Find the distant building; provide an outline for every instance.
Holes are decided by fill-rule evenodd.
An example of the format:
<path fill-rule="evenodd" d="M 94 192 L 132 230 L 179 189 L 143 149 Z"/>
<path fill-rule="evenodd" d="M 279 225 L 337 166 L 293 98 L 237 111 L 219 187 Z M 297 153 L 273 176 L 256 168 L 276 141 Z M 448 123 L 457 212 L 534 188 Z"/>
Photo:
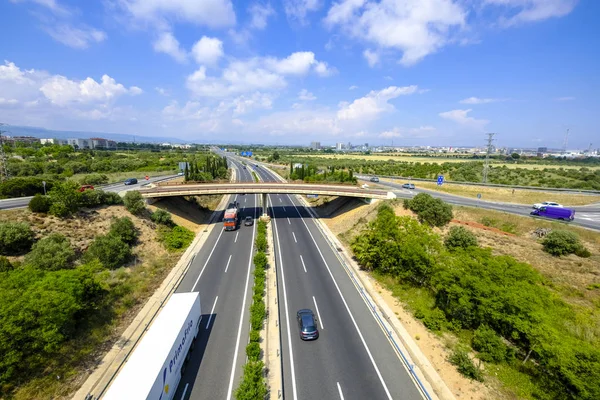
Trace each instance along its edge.
<path fill-rule="evenodd" d="M 116 149 L 117 145 L 115 141 L 102 138 L 90 138 L 89 141 L 91 150 L 92 149 Z"/>
<path fill-rule="evenodd" d="M 344 143 L 343 143 L 339 142 L 341 143 L 336 143 L 336 150 L 344 150 L 345 146 L 344 147 Z"/>
<path fill-rule="evenodd" d="M 76 149 L 90 149 L 91 147 L 90 140 L 86 139 L 70 138 L 72 139 L 67 139 L 68 144 L 72 146 Z"/>
<path fill-rule="evenodd" d="M 39 139 L 41 144 L 46 144 L 63 145 L 67 145 L 69 144 L 67 140 L 66 139 L 48 138 L 41 138 L 43 139 Z"/>
<path fill-rule="evenodd" d="M 29 136 L 2 136 L 3 143 L 4 142 L 13 144 L 18 142 L 20 143 L 24 143 L 31 144 L 39 142 L 39 139 L 35 137 Z"/>
<path fill-rule="evenodd" d="M 314 150 L 318 150 L 322 147 L 321 146 L 320 142 L 312 142 L 311 141 L 310 148 Z"/>

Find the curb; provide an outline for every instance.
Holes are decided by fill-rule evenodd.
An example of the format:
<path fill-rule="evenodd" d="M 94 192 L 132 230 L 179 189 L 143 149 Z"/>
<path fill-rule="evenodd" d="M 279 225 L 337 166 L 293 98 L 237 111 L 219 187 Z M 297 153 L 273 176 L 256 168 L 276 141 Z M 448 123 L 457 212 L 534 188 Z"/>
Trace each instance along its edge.
<path fill-rule="evenodd" d="M 267 269 L 266 289 L 267 293 L 266 297 L 267 301 L 267 327 L 265 341 L 267 350 L 265 359 L 268 372 L 268 376 L 269 398 L 273 400 L 283 398 L 283 392 L 282 384 L 283 364 L 281 354 L 281 340 L 279 318 L 279 307 L 277 297 L 277 278 L 274 241 L 270 222 L 267 226 L 268 256 L 268 265 L 273 267 Z M 278 368 L 271 369 L 271 362 L 273 362 L 273 367 L 277 367 L 276 363 L 279 363 Z"/>
<path fill-rule="evenodd" d="M 82 385 L 76 392 L 72 398 L 74 400 L 87 400 L 100 399 L 143 336 L 146 331 L 183 278 L 189 269 L 193 260 L 206 241 L 215 226 L 213 222 L 225 207 L 228 199 L 224 195 L 217 207 L 213 212 L 204 229 L 197 233 L 193 241 L 177 263 L 158 288 L 134 318 L 130 324 L 115 342 L 112 347 Z M 235 169 L 232 169 L 231 181 L 235 181 L 236 176 Z"/>

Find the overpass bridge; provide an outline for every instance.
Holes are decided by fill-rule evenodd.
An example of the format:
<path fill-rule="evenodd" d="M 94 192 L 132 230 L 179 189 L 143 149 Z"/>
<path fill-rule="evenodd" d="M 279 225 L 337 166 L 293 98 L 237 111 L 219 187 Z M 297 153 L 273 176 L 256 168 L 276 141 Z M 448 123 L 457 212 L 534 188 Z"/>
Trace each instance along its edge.
<path fill-rule="evenodd" d="M 153 188 L 140 190 L 141 196 L 151 202 L 158 198 L 176 196 L 188 196 L 222 194 L 237 194 L 241 193 L 250 194 L 262 194 L 263 205 L 266 204 L 266 198 L 267 194 L 285 194 L 324 195 L 354 197 L 366 199 L 392 199 L 397 197 L 394 193 L 385 190 L 365 189 L 356 186 L 342 185 L 318 184 L 293 183 L 277 182 L 235 183 L 178 183 L 166 182 Z"/>

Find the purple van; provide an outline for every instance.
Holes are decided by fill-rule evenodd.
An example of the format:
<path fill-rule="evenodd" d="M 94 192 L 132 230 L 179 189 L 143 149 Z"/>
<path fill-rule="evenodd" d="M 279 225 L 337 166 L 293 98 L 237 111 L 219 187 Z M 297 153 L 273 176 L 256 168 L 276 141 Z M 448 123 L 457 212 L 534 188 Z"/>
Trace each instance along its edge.
<path fill-rule="evenodd" d="M 547 206 L 543 206 L 538 209 L 534 209 L 530 214 L 533 215 L 548 218 L 569 221 L 573 221 L 575 214 L 575 210 L 570 209 L 568 208 Z"/>

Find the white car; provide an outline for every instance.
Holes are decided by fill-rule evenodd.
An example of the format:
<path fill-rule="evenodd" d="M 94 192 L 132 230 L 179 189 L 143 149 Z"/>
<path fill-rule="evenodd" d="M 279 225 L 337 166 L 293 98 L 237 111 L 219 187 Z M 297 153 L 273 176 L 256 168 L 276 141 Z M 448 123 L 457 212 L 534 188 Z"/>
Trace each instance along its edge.
<path fill-rule="evenodd" d="M 546 202 L 538 203 L 534 204 L 533 207 L 534 209 L 538 209 L 542 207 L 548 206 L 555 207 L 562 207 L 564 206 L 556 202 L 544 201 Z"/>

